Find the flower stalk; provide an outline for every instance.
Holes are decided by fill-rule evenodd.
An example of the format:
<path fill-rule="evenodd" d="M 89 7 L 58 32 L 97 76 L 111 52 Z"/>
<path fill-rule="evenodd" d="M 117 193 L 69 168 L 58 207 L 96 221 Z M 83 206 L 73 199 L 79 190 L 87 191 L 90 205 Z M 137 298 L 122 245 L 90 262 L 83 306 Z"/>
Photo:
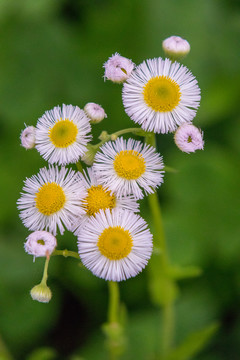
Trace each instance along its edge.
<path fill-rule="evenodd" d="M 106 347 L 108 351 L 109 360 L 117 360 L 124 353 L 126 346 L 126 340 L 124 332 L 124 327 L 123 320 L 121 315 L 122 311 L 120 301 L 120 296 L 118 283 L 113 281 L 108 281 L 109 295 L 108 319 L 107 323 L 103 325 L 102 329 L 105 334 L 106 338 Z"/>
<path fill-rule="evenodd" d="M 148 200 L 153 220 L 153 244 L 155 250 L 149 263 L 150 281 L 150 290 L 153 302 L 162 308 L 161 315 L 161 321 L 162 323 L 160 337 L 160 359 L 164 359 L 169 352 L 172 346 L 174 333 L 174 312 L 173 303 L 176 293 L 176 287 L 174 281 L 169 276 L 168 270 L 169 266 L 169 261 L 164 230 L 160 205 L 158 196 L 156 192 L 148 196 Z M 149 134 L 146 138 L 146 142 L 156 147 L 155 134 Z"/>
<path fill-rule="evenodd" d="M 49 254 L 47 254 L 44 268 L 43 276 L 41 282 L 37 285 L 32 288 L 30 293 L 33 300 L 44 303 L 48 303 L 51 299 L 52 298 L 52 294 L 50 289 L 47 285 L 48 271 L 48 267 L 50 258 Z"/>

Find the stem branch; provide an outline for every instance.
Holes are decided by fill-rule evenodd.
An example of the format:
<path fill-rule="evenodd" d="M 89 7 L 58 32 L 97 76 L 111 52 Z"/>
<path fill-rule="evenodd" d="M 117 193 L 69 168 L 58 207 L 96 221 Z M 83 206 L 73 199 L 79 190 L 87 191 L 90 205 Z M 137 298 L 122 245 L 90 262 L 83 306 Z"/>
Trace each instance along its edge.
<path fill-rule="evenodd" d="M 56 250 L 50 255 L 52 256 L 63 255 L 61 256 L 67 257 L 71 257 L 76 258 L 80 260 L 79 254 L 78 253 L 74 251 L 70 251 L 66 249 L 62 250 Z"/>

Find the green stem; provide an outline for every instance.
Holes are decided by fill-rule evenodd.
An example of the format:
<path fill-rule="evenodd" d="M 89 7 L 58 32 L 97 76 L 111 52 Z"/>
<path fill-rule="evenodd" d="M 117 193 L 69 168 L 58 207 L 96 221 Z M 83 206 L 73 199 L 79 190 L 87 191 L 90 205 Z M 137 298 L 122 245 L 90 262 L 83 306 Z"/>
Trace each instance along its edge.
<path fill-rule="evenodd" d="M 151 274 L 155 287 L 154 292 L 155 300 L 157 299 L 157 303 L 162 305 L 162 323 L 161 342 L 160 340 L 161 347 L 160 351 L 161 359 L 165 359 L 172 346 L 174 330 L 174 319 L 173 298 L 167 293 L 175 290 L 175 285 L 168 274 L 169 259 L 168 256 L 165 236 L 160 205 L 157 193 L 149 194 L 148 198 L 150 209 L 152 214 L 154 229 L 154 235 L 153 240 L 154 248 L 156 251 L 151 260 L 150 265 Z M 156 142 L 155 135 L 149 133 L 145 141 L 156 148 Z"/>
<path fill-rule="evenodd" d="M 113 136 L 113 135 L 117 137 L 124 134 L 128 133 L 132 133 L 140 136 L 146 136 L 147 133 L 140 128 L 129 128 L 121 130 L 120 130 L 110 135 L 112 136 Z"/>
<path fill-rule="evenodd" d="M 143 130 L 140 128 L 126 128 L 128 129 L 123 129 L 118 131 L 111 134 L 106 133 L 108 132 L 103 131 L 104 135 L 102 139 L 102 133 L 100 137 L 98 137 L 102 140 L 100 142 L 94 145 L 92 145 L 92 148 L 97 152 L 100 147 L 106 142 L 110 140 L 114 140 L 118 137 L 124 134 L 128 133 L 132 133 L 136 135 L 143 136 L 147 136 L 148 133 Z"/>
<path fill-rule="evenodd" d="M 171 167 L 165 165 L 164 168 L 165 172 L 176 173 L 179 171 Z"/>
<path fill-rule="evenodd" d="M 116 323 L 118 322 L 119 306 L 120 295 L 119 294 L 119 287 L 117 282 L 110 281 L 108 282 L 109 290 L 109 301 L 108 318 L 108 322 L 111 323 Z"/>
<path fill-rule="evenodd" d="M 157 236 L 154 236 L 153 243 L 154 241 L 154 248 L 160 252 L 160 257 L 162 264 L 164 267 L 167 265 L 168 259 L 166 247 L 166 242 L 163 227 L 162 215 L 157 193 L 156 192 L 148 196 L 148 200 L 151 211 L 153 218 L 154 227 L 154 231 Z"/>
<path fill-rule="evenodd" d="M 174 308 L 171 302 L 170 304 L 166 304 L 163 308 L 162 317 L 163 324 L 162 341 L 162 355 L 163 359 L 164 359 L 166 355 L 167 355 L 173 344 L 173 337 L 175 324 L 174 313 Z"/>
<path fill-rule="evenodd" d="M 55 256 L 60 255 L 66 257 L 71 257 L 76 258 L 80 260 L 79 254 L 78 253 L 74 251 L 70 251 L 66 249 L 64 250 L 55 250 L 51 255 L 51 256 Z"/>
<path fill-rule="evenodd" d="M 47 256 L 46 259 L 44 269 L 43 275 L 41 283 L 42 284 L 46 285 L 48 276 L 48 267 L 50 259 L 50 256 Z"/>
<path fill-rule="evenodd" d="M 125 351 L 125 340 L 124 329 L 121 323 L 120 306 L 120 297 L 118 284 L 117 282 L 109 281 L 108 283 L 109 293 L 108 316 L 108 321 L 103 327 L 106 337 L 106 343 L 110 360 L 115 360 L 119 359 L 120 355 Z"/>

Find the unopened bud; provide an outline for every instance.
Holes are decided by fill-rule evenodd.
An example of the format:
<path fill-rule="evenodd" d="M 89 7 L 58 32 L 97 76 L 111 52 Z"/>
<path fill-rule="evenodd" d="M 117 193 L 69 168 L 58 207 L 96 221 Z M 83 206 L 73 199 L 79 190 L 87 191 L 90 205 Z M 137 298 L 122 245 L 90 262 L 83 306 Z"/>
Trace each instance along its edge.
<path fill-rule="evenodd" d="M 114 141 L 119 137 L 115 134 L 112 134 L 111 136 L 111 140 Z"/>
<path fill-rule="evenodd" d="M 179 127 L 175 133 L 174 138 L 176 144 L 179 149 L 184 152 L 189 153 L 195 152 L 197 150 L 203 150 L 204 146 L 203 136 L 203 132 L 199 129 L 190 123 L 185 123 Z"/>
<path fill-rule="evenodd" d="M 90 102 L 85 105 L 84 110 L 87 115 L 90 119 L 90 122 L 94 124 L 101 122 L 103 119 L 107 117 L 107 116 L 103 108 L 99 105 L 95 103 Z"/>
<path fill-rule="evenodd" d="M 116 53 L 113 55 L 108 60 L 108 61 L 104 63 L 103 67 L 105 68 L 104 79 L 107 79 L 112 81 L 116 83 L 121 83 L 125 81 L 130 77 L 131 73 L 134 68 L 134 64 L 130 59 L 123 57 L 120 54 Z"/>
<path fill-rule="evenodd" d="M 29 254 L 34 256 L 35 257 L 43 257 L 47 255 L 47 253 L 49 257 L 52 253 L 55 249 L 57 245 L 57 241 L 55 237 L 50 233 L 46 231 L 35 231 L 29 235 L 24 245 L 25 251 Z"/>
<path fill-rule="evenodd" d="M 96 146 L 89 144 L 87 146 L 87 150 L 83 156 L 82 156 L 81 160 L 86 164 L 90 166 L 93 164 L 95 156 L 97 151 Z"/>
<path fill-rule="evenodd" d="M 34 286 L 30 292 L 32 299 L 38 301 L 38 302 L 47 303 L 51 300 L 52 297 L 52 293 L 49 287 L 44 282 L 39 284 L 35 286 Z"/>
<path fill-rule="evenodd" d="M 21 145 L 25 148 L 27 149 L 31 149 L 35 147 L 35 127 L 33 126 L 28 126 L 30 127 L 26 127 L 21 133 L 20 137 L 21 141 Z"/>
<path fill-rule="evenodd" d="M 109 133 L 108 135 L 107 131 L 102 131 L 99 137 L 99 138 L 101 141 L 105 141 L 109 140 Z"/>
<path fill-rule="evenodd" d="M 190 49 L 190 45 L 187 40 L 184 39 L 178 36 L 171 36 L 163 41 L 162 46 L 166 56 L 170 58 L 172 60 L 178 60 L 184 57 L 189 53 Z"/>

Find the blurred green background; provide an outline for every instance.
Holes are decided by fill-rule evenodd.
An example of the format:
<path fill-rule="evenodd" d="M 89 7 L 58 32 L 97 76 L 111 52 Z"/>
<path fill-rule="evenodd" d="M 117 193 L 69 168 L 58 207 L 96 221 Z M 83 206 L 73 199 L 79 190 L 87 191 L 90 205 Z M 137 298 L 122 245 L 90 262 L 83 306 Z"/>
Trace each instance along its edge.
<path fill-rule="evenodd" d="M 44 262 L 39 258 L 33 264 L 32 257 L 24 253 L 23 244 L 28 233 L 19 219 L 16 203 L 25 178 L 37 173 L 46 163 L 35 150 L 27 151 L 20 146 L 19 135 L 25 124 L 35 125 L 38 118 L 46 111 L 61 103 L 83 106 L 90 101 L 102 104 L 109 117 L 94 128 L 95 141 L 101 130 L 114 131 L 134 125 L 125 113 L 121 101 L 121 86 L 103 80 L 103 63 L 115 52 L 132 59 L 137 65 L 147 58 L 162 56 L 161 42 L 168 36 L 177 35 L 187 39 L 191 45 L 191 52 L 183 62 L 197 78 L 202 92 L 201 106 L 194 121 L 204 132 L 205 150 L 190 155 L 181 153 L 174 144 L 172 134 L 158 136 L 158 146 L 166 164 L 177 169 L 177 173 L 167 173 L 159 194 L 161 201 L 171 263 L 179 265 L 198 265 L 204 270 L 201 277 L 179 282 L 180 295 L 176 303 L 176 344 L 180 343 L 191 331 L 196 331 L 216 320 L 220 322 L 220 329 L 206 348 L 194 360 L 239 360 L 240 348 L 240 233 L 239 218 L 240 198 L 239 194 L 240 172 L 239 167 L 240 141 L 239 89 L 240 77 L 239 64 L 240 2 L 236 0 L 170 0 L 166 1 L 152 0 L 0 0 L 0 145 L 1 173 L 0 182 L 1 198 L 0 221 L 0 359 L 33 360 L 69 359 L 106 359 L 100 327 L 106 320 L 107 302 L 107 286 L 106 282 L 79 268 L 75 259 L 52 258 L 49 271 L 49 285 L 54 293 L 50 304 L 41 304 L 31 300 L 29 290 L 40 281 Z M 147 270 L 137 277 L 120 284 L 121 297 L 128 309 L 129 348 L 124 359 L 150 359 L 157 342 L 157 309 L 151 304 L 147 287 Z M 63 237 L 58 237 L 59 248 L 77 249 L 75 236 L 67 232 Z M 149 220 L 147 202 L 143 200 L 141 207 L 143 216 Z"/>

